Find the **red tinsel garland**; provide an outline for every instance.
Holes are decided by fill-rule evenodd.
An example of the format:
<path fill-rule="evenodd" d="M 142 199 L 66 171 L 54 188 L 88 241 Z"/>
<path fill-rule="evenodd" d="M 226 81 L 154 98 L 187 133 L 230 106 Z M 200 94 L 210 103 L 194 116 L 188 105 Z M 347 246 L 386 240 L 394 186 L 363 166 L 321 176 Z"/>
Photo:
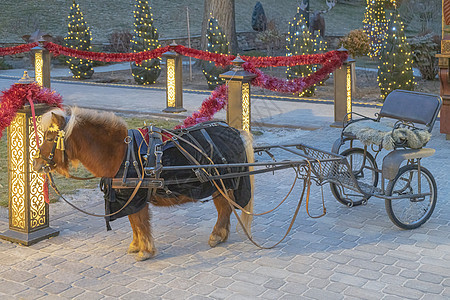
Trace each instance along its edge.
<path fill-rule="evenodd" d="M 38 44 L 37 42 L 33 43 L 32 43 L 9 47 L 0 48 L 0 56 L 12 55 L 20 53 L 27 52 L 31 51 L 31 49 L 39 45 Z"/>
<path fill-rule="evenodd" d="M 62 109 L 62 97 L 57 93 L 41 86 L 34 82 L 29 84 L 13 84 L 9 90 L 2 91 L 2 95 L 0 98 L 0 138 L 2 137 L 2 133 L 5 128 L 10 125 L 18 111 L 20 109 L 27 103 L 31 102 L 36 103 L 45 103 L 52 106 L 56 106 Z M 43 193 L 45 202 L 49 204 L 48 187 L 47 177 L 43 174 L 44 180 Z"/>
<path fill-rule="evenodd" d="M 10 125 L 18 110 L 31 100 L 35 103 L 45 103 L 49 105 L 57 106 L 61 108 L 62 98 L 59 94 L 47 88 L 43 88 L 36 83 L 31 83 L 29 84 L 13 84 L 9 90 L 3 91 L 0 100 L 0 138 L 1 138 L 3 130 Z"/>
<path fill-rule="evenodd" d="M 265 74 L 254 66 L 250 61 L 243 64 L 243 68 L 247 71 L 256 74 L 256 78 L 252 80 L 252 84 L 269 90 L 287 93 L 300 93 L 305 89 L 325 79 L 331 72 L 340 67 L 347 58 L 347 52 L 333 51 L 326 53 L 326 60 L 321 68 L 309 76 L 292 80 L 282 80 Z M 203 102 L 199 111 L 194 112 L 191 116 L 185 119 L 182 125 L 179 125 L 175 128 L 184 128 L 192 126 L 201 122 L 208 121 L 212 119 L 215 113 L 221 110 L 226 106 L 228 99 L 228 88 L 225 84 L 216 88 L 212 93 L 210 97 Z M 313 59 L 320 59 L 320 55 Z"/>
<path fill-rule="evenodd" d="M 142 61 L 156 58 L 161 57 L 162 54 L 170 50 L 170 46 L 163 47 L 155 49 L 151 51 L 146 51 L 134 53 L 107 53 L 86 51 L 74 49 L 66 47 L 50 42 L 46 42 L 44 45 L 46 49 L 53 53 L 54 56 L 64 55 L 69 56 L 85 59 L 97 61 L 112 62 L 135 62 L 138 64 L 142 63 Z"/>
<path fill-rule="evenodd" d="M 129 62 L 134 61 L 140 63 L 145 60 L 157 58 L 167 51 L 173 51 L 185 56 L 191 57 L 202 60 L 215 62 L 217 66 L 224 67 L 230 65 L 232 60 L 237 57 L 233 55 L 214 53 L 188 48 L 182 45 L 161 47 L 151 51 L 146 51 L 135 53 L 110 53 L 94 52 L 78 50 L 66 47 L 49 42 L 45 42 L 45 47 L 56 56 L 63 55 L 98 61 L 113 62 Z M 253 64 L 257 68 L 284 66 L 290 66 L 316 64 L 323 65 L 333 59 L 336 55 L 340 55 L 346 52 L 335 51 L 331 51 L 323 54 L 301 55 L 291 56 L 265 57 L 259 57 L 241 56 L 242 59 Z"/>
<path fill-rule="evenodd" d="M 243 64 L 243 68 L 247 71 L 256 74 L 257 76 L 251 83 L 257 86 L 274 91 L 286 93 L 300 93 L 305 89 L 325 79 L 328 75 L 341 66 L 347 57 L 347 52 L 331 51 L 329 54 L 328 59 L 319 70 L 306 77 L 297 78 L 292 80 L 279 79 L 265 74 L 251 63 L 247 62 Z"/>
<path fill-rule="evenodd" d="M 177 129 L 189 127 L 199 123 L 211 120 L 216 113 L 225 107 L 228 101 L 228 85 L 224 84 L 217 87 L 216 88 L 207 99 L 204 100 L 199 110 L 193 113 L 192 116 L 188 117 L 184 120 L 183 124 L 175 127 Z"/>

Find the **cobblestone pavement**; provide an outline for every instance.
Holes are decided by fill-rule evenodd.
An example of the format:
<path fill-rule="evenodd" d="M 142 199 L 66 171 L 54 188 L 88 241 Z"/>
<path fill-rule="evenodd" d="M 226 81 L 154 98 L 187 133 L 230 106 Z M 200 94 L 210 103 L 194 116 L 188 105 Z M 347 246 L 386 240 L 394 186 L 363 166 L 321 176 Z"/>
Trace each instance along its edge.
<path fill-rule="evenodd" d="M 189 204 L 174 208 L 153 208 L 153 231 L 158 254 L 155 258 L 144 262 L 137 262 L 126 251 L 131 240 L 131 229 L 126 217 L 111 223 L 113 230 L 107 233 L 103 219 L 86 216 L 73 211 L 55 216 L 51 219 L 51 227 L 60 230 L 60 236 L 26 247 L 0 240 L 0 296 L 5 299 L 50 299 L 54 298 L 87 299 L 119 298 L 124 299 L 302 299 L 450 299 L 450 187 L 448 167 L 450 160 L 449 142 L 439 132 L 439 123 L 436 124 L 429 147 L 438 149 L 434 156 L 424 159 L 423 163 L 435 176 L 438 188 L 438 203 L 430 220 L 421 227 L 412 231 L 401 230 L 391 223 L 384 208 L 383 200 L 371 198 L 367 205 L 351 208 L 338 204 L 326 185 L 323 190 L 327 214 L 318 220 L 307 217 L 304 202 L 291 232 L 285 241 L 273 249 L 263 250 L 257 248 L 233 230 L 227 243 L 211 248 L 206 243 L 215 222 L 216 214 L 213 203 Z M 321 126 L 318 130 L 311 131 L 287 129 L 259 128 L 264 134 L 255 138 L 255 144 L 284 141 L 283 143 L 301 142 L 325 150 L 331 149 L 332 142 L 338 137 L 339 129 Z M 287 228 L 302 190 L 297 186 L 285 204 L 272 214 L 256 218 L 253 227 L 254 238 L 266 245 L 270 245 L 281 237 Z M 286 195 L 293 180 L 293 171 L 288 170 L 256 176 L 255 211 L 260 212 L 270 209 Z M 313 216 L 321 213 L 321 188 L 313 185 L 309 207 Z M 102 212 L 103 204 L 100 192 L 96 198 L 94 193 L 88 210 Z M 0 229 L 6 229 L 7 222 L 0 219 Z M 236 220 L 232 216 L 232 228 L 236 227 Z"/>

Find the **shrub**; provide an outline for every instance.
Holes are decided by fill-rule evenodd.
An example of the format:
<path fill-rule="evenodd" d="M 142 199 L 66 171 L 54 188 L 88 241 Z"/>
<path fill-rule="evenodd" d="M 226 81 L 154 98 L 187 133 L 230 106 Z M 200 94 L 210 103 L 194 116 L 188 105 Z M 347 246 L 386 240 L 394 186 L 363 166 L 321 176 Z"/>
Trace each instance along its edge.
<path fill-rule="evenodd" d="M 438 58 L 436 58 L 436 55 L 439 51 L 440 37 L 429 33 L 422 36 L 418 36 L 413 38 L 408 41 L 411 47 L 413 59 L 419 70 L 423 79 L 428 80 L 433 80 L 437 76 L 438 72 Z"/>
<path fill-rule="evenodd" d="M 358 30 L 353 30 L 348 33 L 345 37 L 340 40 L 341 45 L 348 50 L 349 54 L 354 58 L 360 56 L 364 56 L 368 54 L 370 50 L 370 42 L 368 37 L 365 33 L 363 29 L 356 29 Z"/>
<path fill-rule="evenodd" d="M 125 30 L 121 30 L 123 31 L 115 31 L 110 35 L 109 40 L 110 45 L 111 49 L 111 52 L 124 53 L 125 53 L 129 52 L 130 48 L 130 41 L 132 38 L 132 34 Z"/>
<path fill-rule="evenodd" d="M 7 63 L 6 62 L 3 58 L 0 58 L 0 70 L 5 70 L 12 69 L 12 66 Z"/>

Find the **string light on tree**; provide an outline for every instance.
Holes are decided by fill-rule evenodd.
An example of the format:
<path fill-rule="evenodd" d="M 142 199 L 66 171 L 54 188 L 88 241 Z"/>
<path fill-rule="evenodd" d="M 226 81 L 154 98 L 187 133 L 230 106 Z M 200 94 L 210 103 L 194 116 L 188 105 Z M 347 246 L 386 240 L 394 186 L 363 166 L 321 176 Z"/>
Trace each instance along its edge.
<path fill-rule="evenodd" d="M 90 30 L 85 21 L 78 4 L 73 0 L 73 3 L 70 9 L 70 13 L 68 17 L 69 20 L 68 25 L 68 35 L 64 38 L 65 46 L 74 49 L 86 51 L 91 51 L 91 39 Z M 92 62 L 91 60 L 80 59 L 75 57 L 68 57 L 67 62 L 74 78 L 83 79 L 87 79 L 91 78 L 94 72 Z"/>
<path fill-rule="evenodd" d="M 302 11 L 299 6 L 292 22 L 289 23 L 289 29 L 287 39 L 287 56 L 309 54 L 326 51 L 326 44 L 319 34 L 315 35 L 311 35 Z M 299 65 L 287 68 L 286 74 L 289 80 L 302 77 L 306 77 L 313 73 L 317 69 L 318 65 Z M 315 89 L 315 85 L 314 85 L 305 90 L 298 96 L 313 96 Z"/>
<path fill-rule="evenodd" d="M 160 47 L 158 39 L 159 37 L 157 30 L 153 24 L 153 15 L 151 12 L 151 8 L 146 0 L 136 0 L 134 14 L 135 21 L 134 24 L 134 34 L 130 46 L 131 50 L 134 52 L 150 51 Z M 139 64 L 132 62 L 132 73 L 135 80 L 138 84 L 146 85 L 154 83 L 161 73 L 160 58 L 156 58 L 154 59 L 146 60 Z"/>
<path fill-rule="evenodd" d="M 391 14 L 391 18 L 383 47 L 380 53 L 380 64 L 378 68 L 378 80 L 381 92 L 381 96 L 384 100 L 387 95 L 395 89 L 412 90 L 414 89 L 413 73 L 412 66 L 413 62 L 410 47 L 406 40 L 404 32 L 404 27 L 397 9 Z"/>
<path fill-rule="evenodd" d="M 207 47 L 207 51 L 212 53 L 221 54 L 228 54 L 228 48 L 229 44 L 226 37 L 215 18 L 211 17 L 208 22 L 207 35 L 208 46 Z M 203 73 L 206 78 L 208 85 L 209 89 L 215 89 L 218 85 L 222 85 L 224 82 L 224 80 L 218 76 L 227 70 L 221 67 L 217 67 L 214 62 L 208 61 L 203 61 Z"/>
<path fill-rule="evenodd" d="M 395 6 L 395 1 L 389 0 L 366 0 L 367 2 L 363 23 L 364 25 L 364 32 L 368 35 L 371 45 L 371 49 L 369 53 L 369 57 L 378 57 L 383 44 L 383 40 L 387 29 L 387 22 L 385 10 L 385 6 L 387 2 L 392 2 Z"/>

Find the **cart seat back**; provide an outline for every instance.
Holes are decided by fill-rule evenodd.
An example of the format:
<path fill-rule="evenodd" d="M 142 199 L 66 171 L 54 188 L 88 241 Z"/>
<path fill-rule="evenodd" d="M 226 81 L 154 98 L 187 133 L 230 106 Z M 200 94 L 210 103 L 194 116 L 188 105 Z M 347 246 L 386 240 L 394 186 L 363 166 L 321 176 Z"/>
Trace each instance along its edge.
<path fill-rule="evenodd" d="M 424 93 L 414 92 L 402 90 L 393 90 L 386 98 L 379 114 L 379 118 L 384 117 L 425 125 L 430 133 L 431 132 L 439 112 L 442 105 L 442 98 L 438 96 Z"/>

